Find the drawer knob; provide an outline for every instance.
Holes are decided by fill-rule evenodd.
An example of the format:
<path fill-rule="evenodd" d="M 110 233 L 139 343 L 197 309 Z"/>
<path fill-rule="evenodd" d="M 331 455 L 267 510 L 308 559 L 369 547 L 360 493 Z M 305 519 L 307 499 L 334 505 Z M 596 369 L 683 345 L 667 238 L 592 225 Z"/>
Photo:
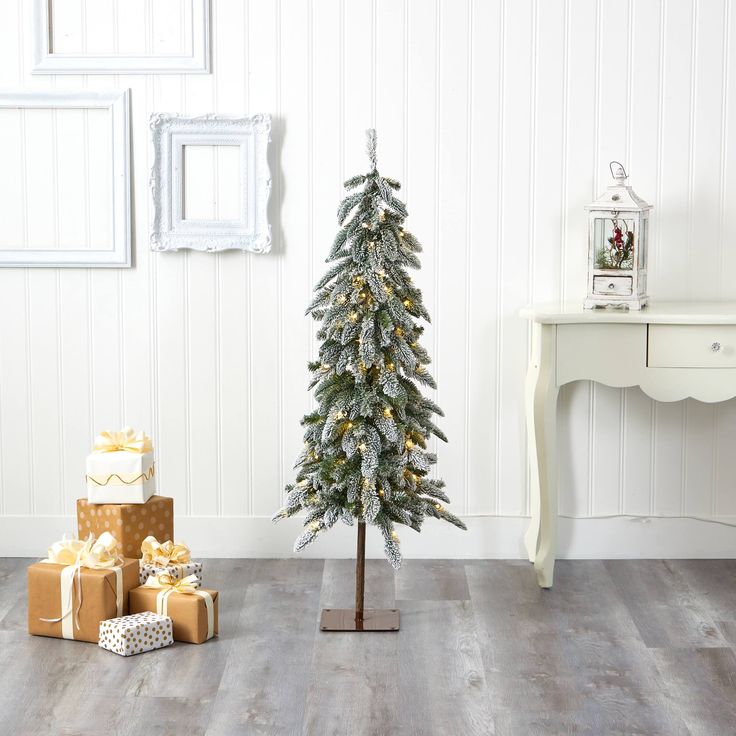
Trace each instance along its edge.
<path fill-rule="evenodd" d="M 721 346 L 720 342 L 713 342 L 711 346 L 710 345 L 711 349 L 715 354 L 721 350 Z"/>
<path fill-rule="evenodd" d="M 608 288 L 612 290 L 615 289 L 615 285 L 612 281 L 610 284 L 609 282 Z"/>

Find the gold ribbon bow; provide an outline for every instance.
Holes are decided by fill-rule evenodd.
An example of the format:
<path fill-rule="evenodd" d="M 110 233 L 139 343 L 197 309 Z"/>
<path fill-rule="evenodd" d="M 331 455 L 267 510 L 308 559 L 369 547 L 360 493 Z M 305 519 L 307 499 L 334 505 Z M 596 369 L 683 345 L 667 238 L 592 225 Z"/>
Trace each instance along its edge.
<path fill-rule="evenodd" d="M 95 438 L 94 447 L 94 452 L 112 452 L 123 451 L 141 454 L 149 452 L 152 452 L 152 440 L 142 431 L 136 431 L 129 427 L 126 427 L 119 431 L 104 431 Z"/>
<path fill-rule="evenodd" d="M 177 579 L 165 573 L 155 576 L 150 576 L 143 587 L 156 588 L 180 593 L 191 594 L 199 594 L 197 587 L 199 581 L 197 576 L 193 574 L 181 579 Z"/>
<path fill-rule="evenodd" d="M 142 564 L 150 564 L 159 567 L 166 567 L 170 565 L 181 566 L 187 564 L 191 561 L 191 554 L 190 550 L 186 544 L 180 543 L 175 544 L 170 540 L 160 544 L 154 536 L 148 536 L 143 541 L 141 545 L 142 559 Z"/>
<path fill-rule="evenodd" d="M 70 539 L 64 538 L 48 547 L 48 556 L 42 563 L 59 564 L 64 566 L 61 575 L 61 615 L 56 618 L 43 618 L 39 620 L 50 623 L 62 623 L 62 638 L 73 639 L 73 626 L 79 629 L 79 612 L 82 606 L 81 568 L 114 570 L 116 574 L 116 592 L 118 615 L 122 615 L 122 570 L 118 553 L 118 544 L 111 532 L 104 532 L 97 540 L 91 532 L 86 540 Z M 76 586 L 77 593 L 77 607 L 73 608 L 73 590 Z"/>
<path fill-rule="evenodd" d="M 208 629 L 207 639 L 214 637 L 214 600 L 208 591 L 201 590 L 195 587 L 198 582 L 197 576 L 193 574 L 178 580 L 167 574 L 162 574 L 149 577 L 143 587 L 161 589 L 156 598 L 157 614 L 168 616 L 168 598 L 173 593 L 193 594 L 202 597 L 206 605 Z"/>

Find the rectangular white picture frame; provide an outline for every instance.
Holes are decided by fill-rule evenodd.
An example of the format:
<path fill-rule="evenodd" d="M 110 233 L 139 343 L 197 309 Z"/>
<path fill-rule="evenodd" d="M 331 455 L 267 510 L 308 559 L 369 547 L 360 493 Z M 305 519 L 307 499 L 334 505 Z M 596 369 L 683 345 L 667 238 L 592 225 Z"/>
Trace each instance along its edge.
<path fill-rule="evenodd" d="M 53 49 L 52 20 L 52 5 L 55 0 L 34 0 L 33 24 L 34 44 L 34 55 L 33 74 L 89 74 L 210 73 L 210 25 L 211 19 L 210 0 L 189 0 L 191 36 L 191 55 L 154 55 L 115 53 L 55 53 Z"/>
<path fill-rule="evenodd" d="M 269 115 L 263 114 L 240 118 L 217 115 L 208 115 L 197 117 L 182 117 L 176 114 L 154 113 L 150 121 L 154 151 L 154 161 L 150 181 L 154 212 L 150 240 L 153 251 L 174 251 L 183 248 L 212 252 L 233 249 L 265 254 L 271 247 L 271 230 L 267 213 L 271 186 L 267 149 L 270 138 L 271 120 Z M 184 146 L 238 146 L 240 163 L 239 176 L 239 190 L 241 218 L 237 220 L 189 220 L 184 218 Z"/>
<path fill-rule="evenodd" d="M 131 237 L 129 91 L 125 88 L 103 91 L 80 90 L 76 91 L 42 90 L 0 91 L 0 108 L 27 109 L 38 108 L 53 109 L 102 109 L 109 112 L 112 145 L 111 150 L 110 214 L 111 232 L 107 243 L 98 247 L 71 249 L 44 247 L 9 249 L 0 249 L 0 267 L 129 267 L 131 263 Z"/>

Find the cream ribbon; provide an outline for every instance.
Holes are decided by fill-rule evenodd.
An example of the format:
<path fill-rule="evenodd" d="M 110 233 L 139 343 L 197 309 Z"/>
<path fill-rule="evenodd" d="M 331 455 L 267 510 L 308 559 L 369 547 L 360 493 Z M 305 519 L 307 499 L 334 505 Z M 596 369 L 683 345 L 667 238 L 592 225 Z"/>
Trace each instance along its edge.
<path fill-rule="evenodd" d="M 40 561 L 44 563 L 64 565 L 60 578 L 61 616 L 56 618 L 40 618 L 41 622 L 62 623 L 62 637 L 66 639 L 74 639 L 74 626 L 79 629 L 79 614 L 82 604 L 81 568 L 114 570 L 116 577 L 116 604 L 118 617 L 123 616 L 123 599 L 122 568 L 118 563 L 120 559 L 117 554 L 117 542 L 110 532 L 104 532 L 97 541 L 91 533 L 85 541 L 64 539 L 51 545 L 48 550 L 48 558 Z M 73 593 L 75 585 L 77 589 L 77 608 L 73 608 Z"/>
<path fill-rule="evenodd" d="M 95 438 L 94 445 L 94 452 L 109 452 L 124 451 L 142 454 L 148 452 L 152 452 L 152 440 L 142 431 L 136 431 L 129 427 L 125 427 L 119 431 L 113 431 L 107 430 L 102 432 Z"/>
<path fill-rule="evenodd" d="M 149 577 L 143 587 L 161 589 L 156 598 L 157 613 L 164 616 L 168 616 L 168 599 L 172 593 L 193 594 L 202 597 L 206 605 L 208 630 L 206 640 L 211 639 L 214 635 L 214 600 L 208 591 L 200 590 L 195 587 L 198 582 L 197 576 L 192 574 L 180 580 L 176 580 L 167 574 L 162 574 L 155 577 Z"/>
<path fill-rule="evenodd" d="M 160 544 L 154 536 L 147 536 L 141 544 L 142 563 L 155 565 L 159 567 L 166 567 L 170 565 L 176 565 L 183 572 L 182 565 L 187 564 L 191 562 L 191 554 L 190 550 L 186 544 L 180 543 L 174 544 L 170 539 Z"/>

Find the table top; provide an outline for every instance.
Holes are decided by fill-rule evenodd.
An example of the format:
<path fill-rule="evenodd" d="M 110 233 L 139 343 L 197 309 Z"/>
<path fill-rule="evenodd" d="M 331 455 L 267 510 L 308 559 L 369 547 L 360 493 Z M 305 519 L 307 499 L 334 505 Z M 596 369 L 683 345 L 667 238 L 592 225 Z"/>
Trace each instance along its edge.
<path fill-rule="evenodd" d="M 535 304 L 526 307 L 520 311 L 520 317 L 544 324 L 606 323 L 657 324 L 736 324 L 736 302 L 715 302 L 651 301 L 640 312 L 617 308 L 583 309 L 582 302 Z"/>

